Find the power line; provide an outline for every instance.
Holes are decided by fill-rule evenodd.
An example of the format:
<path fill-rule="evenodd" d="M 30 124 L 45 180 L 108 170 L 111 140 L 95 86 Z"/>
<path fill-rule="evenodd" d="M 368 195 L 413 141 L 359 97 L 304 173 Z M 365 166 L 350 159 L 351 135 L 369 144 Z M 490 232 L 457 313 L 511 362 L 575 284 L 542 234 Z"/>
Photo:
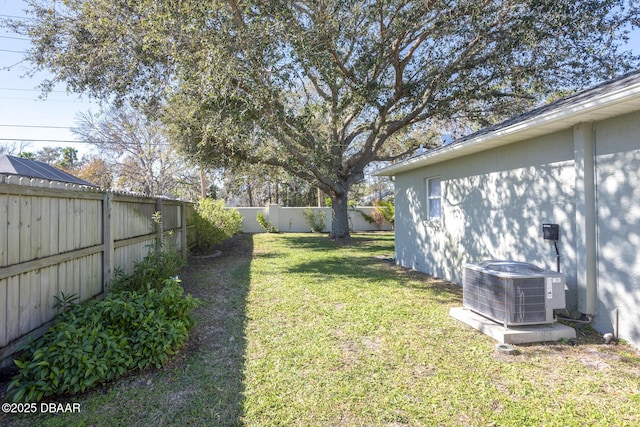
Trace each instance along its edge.
<path fill-rule="evenodd" d="M 6 18 L 17 19 L 35 19 L 32 17 L 24 16 L 8 15 L 4 14 L 0 14 L 0 17 Z"/>
<path fill-rule="evenodd" d="M 36 138 L 32 139 L 26 138 L 0 138 L 0 141 L 21 142 L 43 142 L 56 143 L 75 144 L 96 145 L 95 143 L 86 141 L 78 141 L 70 139 L 40 139 Z M 150 144 L 155 146 L 170 147 L 172 143 L 166 143 L 160 142 L 156 144 Z M 129 143 L 124 143 L 123 145 L 136 145 Z M 105 145 L 109 145 L 110 143 L 106 141 Z"/>
<path fill-rule="evenodd" d="M 85 144 L 89 144 L 91 143 L 85 141 L 69 140 L 46 139 L 37 139 L 15 138 L 0 138 L 0 141 L 26 142 L 38 142 L 61 143 L 68 143 Z"/>
<path fill-rule="evenodd" d="M 0 35 L 0 38 L 5 39 L 17 40 L 26 41 L 31 41 L 29 40 L 31 39 L 22 37 L 6 36 Z"/>
<path fill-rule="evenodd" d="M 5 49 L 0 49 L 0 52 L 16 53 L 21 54 L 26 54 L 29 52 L 25 51 L 20 51 Z"/>
<path fill-rule="evenodd" d="M 38 92 L 42 92 L 42 90 L 38 89 L 18 88 L 14 88 L 0 87 L 0 90 L 9 91 L 17 91 Z M 67 91 L 59 90 L 49 90 L 51 91 L 47 91 L 47 93 L 68 93 Z"/>
<path fill-rule="evenodd" d="M 36 125 L 24 125 L 0 124 L 0 127 L 6 127 L 27 128 L 39 128 L 58 129 L 71 129 L 71 127 L 59 126 Z"/>
<path fill-rule="evenodd" d="M 44 99 L 31 98 L 9 97 L 4 97 L 0 96 L 0 99 L 7 100 L 19 100 L 36 102 L 46 102 L 51 103 L 55 102 L 64 103 L 89 103 L 89 101 L 84 101 L 79 99 L 77 100 L 57 100 L 48 98 Z"/>

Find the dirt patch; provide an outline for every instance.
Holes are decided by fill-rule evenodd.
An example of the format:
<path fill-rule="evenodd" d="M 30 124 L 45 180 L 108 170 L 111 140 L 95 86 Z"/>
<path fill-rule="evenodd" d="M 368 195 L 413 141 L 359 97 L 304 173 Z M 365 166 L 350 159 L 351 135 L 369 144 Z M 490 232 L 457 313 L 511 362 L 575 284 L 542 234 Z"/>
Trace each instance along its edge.
<path fill-rule="evenodd" d="M 190 256 L 190 259 L 209 259 L 218 257 L 223 253 L 219 250 L 215 250 L 208 253 L 200 253 L 194 254 Z"/>

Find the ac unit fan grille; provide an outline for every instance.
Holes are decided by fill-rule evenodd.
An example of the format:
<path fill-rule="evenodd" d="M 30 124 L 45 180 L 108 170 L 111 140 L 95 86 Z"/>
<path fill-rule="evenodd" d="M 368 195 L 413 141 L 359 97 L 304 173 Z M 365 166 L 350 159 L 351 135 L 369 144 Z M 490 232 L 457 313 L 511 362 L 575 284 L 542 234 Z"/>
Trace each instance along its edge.
<path fill-rule="evenodd" d="M 544 323 L 546 319 L 545 296 L 545 281 L 543 277 L 531 278 L 505 278 L 495 276 L 466 268 L 463 286 L 463 304 L 471 309 L 495 320 L 511 324 Z"/>

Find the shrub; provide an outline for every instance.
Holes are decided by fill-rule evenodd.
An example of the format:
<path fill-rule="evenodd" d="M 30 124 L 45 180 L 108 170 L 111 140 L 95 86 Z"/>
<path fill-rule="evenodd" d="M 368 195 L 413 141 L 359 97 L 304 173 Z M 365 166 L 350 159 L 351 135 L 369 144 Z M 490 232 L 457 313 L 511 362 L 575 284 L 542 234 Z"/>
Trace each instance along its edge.
<path fill-rule="evenodd" d="M 146 292 L 127 291 L 110 293 L 102 301 L 93 301 L 71 306 L 56 318 L 53 325 L 45 335 L 27 345 L 22 354 L 15 362 L 19 370 L 8 386 L 7 399 L 16 402 L 36 402 L 45 397 L 60 394 L 74 394 L 119 377 L 129 371 L 153 366 L 160 367 L 183 345 L 194 322 L 190 312 L 199 302 L 189 295 L 183 297 L 183 289 L 176 278 L 165 280 L 161 289 L 148 288 Z"/>
<path fill-rule="evenodd" d="M 176 276 L 185 263 L 183 258 L 178 250 L 172 249 L 167 251 L 151 248 L 148 254 L 142 261 L 134 263 L 134 273 L 128 277 L 122 270 L 116 269 L 113 280 L 110 285 L 110 289 L 115 292 L 120 291 L 130 291 L 145 292 L 147 288 L 157 289 L 161 288 L 166 278 Z"/>
<path fill-rule="evenodd" d="M 198 237 L 197 245 L 199 250 L 206 251 L 220 244 L 241 232 L 243 218 L 237 209 L 230 209 L 226 208 L 223 200 L 205 199 L 201 199 L 196 206 L 195 224 Z"/>
<path fill-rule="evenodd" d="M 307 224 L 308 224 L 313 232 L 323 232 L 325 228 L 326 214 L 324 211 L 314 212 L 311 208 L 307 208 L 303 210 L 303 215 Z"/>
<path fill-rule="evenodd" d="M 383 218 L 393 226 L 395 221 L 395 211 L 394 204 L 393 200 L 376 200 L 374 203 L 376 210 L 381 214 Z"/>
<path fill-rule="evenodd" d="M 258 212 L 256 219 L 256 220 L 265 231 L 271 233 L 279 233 L 279 231 L 278 227 L 272 224 L 267 220 L 266 219 L 263 213 L 264 212 Z"/>
<path fill-rule="evenodd" d="M 371 224 L 375 224 L 378 229 L 381 229 L 385 221 L 389 222 L 393 228 L 395 217 L 394 206 L 393 201 L 386 201 L 374 200 L 374 209 L 371 213 L 371 215 L 369 215 L 364 212 L 357 210 L 357 211 L 367 222 Z"/>

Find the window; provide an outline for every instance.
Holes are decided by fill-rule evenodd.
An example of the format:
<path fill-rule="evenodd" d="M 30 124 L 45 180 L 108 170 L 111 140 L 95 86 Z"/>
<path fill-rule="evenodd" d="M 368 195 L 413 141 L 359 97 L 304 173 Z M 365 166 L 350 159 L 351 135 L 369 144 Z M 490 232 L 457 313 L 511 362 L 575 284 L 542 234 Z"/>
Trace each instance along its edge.
<path fill-rule="evenodd" d="M 440 220 L 442 216 L 441 191 L 441 181 L 440 177 L 436 177 L 427 179 L 427 219 L 431 221 L 436 220 Z"/>

